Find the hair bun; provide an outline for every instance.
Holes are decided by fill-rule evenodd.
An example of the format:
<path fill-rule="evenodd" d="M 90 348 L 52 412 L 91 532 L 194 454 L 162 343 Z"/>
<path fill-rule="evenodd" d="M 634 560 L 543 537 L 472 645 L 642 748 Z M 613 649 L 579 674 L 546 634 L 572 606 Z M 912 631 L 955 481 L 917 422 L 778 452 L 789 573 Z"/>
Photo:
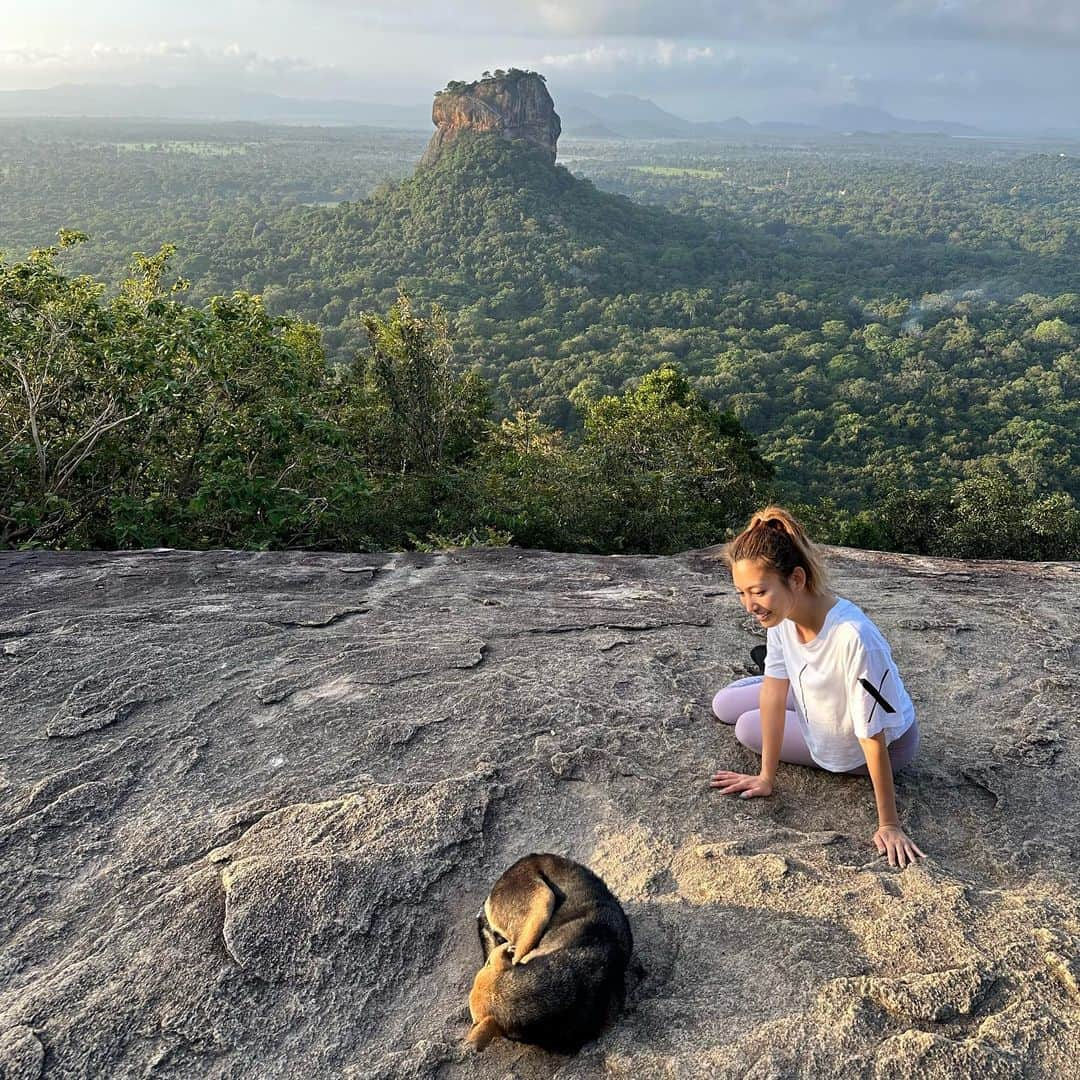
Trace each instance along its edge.
<path fill-rule="evenodd" d="M 757 511 L 751 518 L 746 528 L 725 546 L 723 557 L 725 563 L 731 570 L 735 563 L 747 560 L 758 562 L 787 579 L 798 566 L 806 571 L 808 591 L 815 595 L 825 595 L 830 589 L 827 572 L 822 557 L 808 537 L 802 524 L 782 506 L 771 504 Z"/>

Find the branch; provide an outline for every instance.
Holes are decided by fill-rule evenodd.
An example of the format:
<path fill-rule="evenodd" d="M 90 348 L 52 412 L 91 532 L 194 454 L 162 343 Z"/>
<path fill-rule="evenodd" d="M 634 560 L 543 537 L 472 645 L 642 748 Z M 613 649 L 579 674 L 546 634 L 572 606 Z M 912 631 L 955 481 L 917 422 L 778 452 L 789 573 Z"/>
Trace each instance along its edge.
<path fill-rule="evenodd" d="M 46 453 L 40 435 L 37 422 L 37 412 L 40 401 L 40 395 L 35 396 L 23 367 L 15 361 L 7 357 L 2 357 L 3 363 L 14 371 L 23 389 L 28 408 L 28 423 L 38 459 L 39 471 L 39 479 L 43 491 L 46 487 L 48 470 Z"/>
<path fill-rule="evenodd" d="M 58 492 L 78 467 L 89 456 L 100 437 L 108 431 L 140 415 L 140 409 L 132 413 L 118 418 L 90 432 L 84 434 L 63 457 L 57 466 L 58 473 L 62 464 L 83 440 L 89 438 L 89 442 L 82 452 L 58 477 L 52 489 L 53 493 Z M 116 405 L 111 402 L 94 423 L 99 423 Z"/>

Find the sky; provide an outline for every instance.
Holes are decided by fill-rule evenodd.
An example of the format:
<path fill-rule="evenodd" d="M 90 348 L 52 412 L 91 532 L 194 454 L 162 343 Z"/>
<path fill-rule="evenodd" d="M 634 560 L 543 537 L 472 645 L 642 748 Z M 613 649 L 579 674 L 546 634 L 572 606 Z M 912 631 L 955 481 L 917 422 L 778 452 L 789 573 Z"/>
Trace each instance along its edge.
<path fill-rule="evenodd" d="M 1080 98 L 1080 0 L 604 0 L 422 0 L 416 3 L 339 0 L 0 0 L 0 90 L 42 88 L 68 83 L 215 87 L 275 92 L 284 96 L 420 105 L 450 79 L 474 79 L 487 69 L 525 67 L 545 74 L 558 108 L 560 92 L 629 93 L 645 96 L 689 119 L 802 119 L 823 105 L 873 105 L 913 119 L 965 122 L 992 130 L 1024 131 L 1078 126 Z"/>

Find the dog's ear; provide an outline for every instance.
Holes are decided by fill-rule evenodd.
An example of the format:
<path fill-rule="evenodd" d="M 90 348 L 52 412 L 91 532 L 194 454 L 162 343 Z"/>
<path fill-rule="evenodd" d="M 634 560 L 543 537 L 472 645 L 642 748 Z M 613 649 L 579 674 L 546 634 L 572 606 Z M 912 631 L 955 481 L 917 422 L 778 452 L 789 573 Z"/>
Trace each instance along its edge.
<path fill-rule="evenodd" d="M 467 1040 L 478 1052 L 484 1050 L 493 1039 L 503 1035 L 502 1031 L 494 1017 L 489 1014 L 474 1025 L 467 1036 Z"/>

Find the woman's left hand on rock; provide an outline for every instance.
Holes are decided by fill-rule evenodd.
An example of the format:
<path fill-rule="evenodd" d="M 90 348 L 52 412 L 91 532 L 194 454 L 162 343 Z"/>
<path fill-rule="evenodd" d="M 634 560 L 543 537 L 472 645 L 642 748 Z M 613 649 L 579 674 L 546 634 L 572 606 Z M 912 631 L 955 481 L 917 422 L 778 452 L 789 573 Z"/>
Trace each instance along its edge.
<path fill-rule="evenodd" d="M 899 826 L 881 826 L 874 832 L 872 839 L 880 855 L 887 855 L 891 866 L 897 866 L 901 868 L 914 863 L 917 857 L 925 857 L 925 853 L 911 840 Z"/>

